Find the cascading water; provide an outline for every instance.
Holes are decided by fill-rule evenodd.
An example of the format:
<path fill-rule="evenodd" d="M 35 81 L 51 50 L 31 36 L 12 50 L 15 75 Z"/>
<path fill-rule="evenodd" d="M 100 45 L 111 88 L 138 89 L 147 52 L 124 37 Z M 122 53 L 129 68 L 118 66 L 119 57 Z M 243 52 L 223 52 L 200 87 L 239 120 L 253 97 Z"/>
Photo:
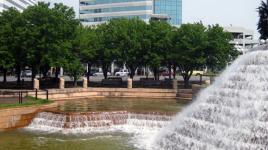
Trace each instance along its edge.
<path fill-rule="evenodd" d="M 213 150 L 217 149 L 234 150 L 243 150 L 268 149 L 268 51 L 255 51 L 239 57 L 227 70 L 223 72 L 221 76 L 216 79 L 215 83 L 201 92 L 195 101 L 176 116 L 172 123 L 162 130 L 153 144 L 153 149 L 164 150 L 187 150 L 191 149 L 196 150 Z"/>
<path fill-rule="evenodd" d="M 65 113 L 43 112 L 39 113 L 33 120 L 27 128 L 30 129 L 46 131 L 52 132 L 75 133 L 86 133 L 99 132 L 120 131 L 127 132 L 131 131 L 130 128 L 137 130 L 148 129 L 157 129 L 161 128 L 167 124 L 171 120 L 171 116 L 169 115 L 151 113 L 147 114 L 137 113 L 133 113 L 125 111 L 115 111 L 111 112 L 91 112 L 82 114 L 78 113 Z"/>
<path fill-rule="evenodd" d="M 85 134 L 112 133 L 117 132 L 126 133 L 132 135 L 132 141 L 129 141 L 136 147 L 142 149 L 150 148 L 149 144 L 153 141 L 155 136 L 159 131 L 160 129 L 168 124 L 174 114 L 166 113 L 139 113 L 124 111 L 112 111 L 110 112 L 93 112 L 75 113 L 53 112 L 41 112 L 36 116 L 28 127 L 26 127 L 26 130 L 33 130 L 51 132 L 61 133 L 68 134 Z"/>

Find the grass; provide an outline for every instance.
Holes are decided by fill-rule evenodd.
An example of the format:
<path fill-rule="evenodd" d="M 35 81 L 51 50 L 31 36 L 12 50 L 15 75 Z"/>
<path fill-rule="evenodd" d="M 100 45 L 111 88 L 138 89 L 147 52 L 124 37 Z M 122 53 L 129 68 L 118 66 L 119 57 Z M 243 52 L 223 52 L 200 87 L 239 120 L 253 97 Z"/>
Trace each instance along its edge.
<path fill-rule="evenodd" d="M 28 96 L 28 97 L 25 98 L 28 100 L 22 103 L 5 104 L 0 104 L 0 109 L 10 108 L 25 107 L 32 106 L 41 105 L 48 104 L 52 103 L 52 101 L 44 99 L 36 99 L 33 97 Z"/>

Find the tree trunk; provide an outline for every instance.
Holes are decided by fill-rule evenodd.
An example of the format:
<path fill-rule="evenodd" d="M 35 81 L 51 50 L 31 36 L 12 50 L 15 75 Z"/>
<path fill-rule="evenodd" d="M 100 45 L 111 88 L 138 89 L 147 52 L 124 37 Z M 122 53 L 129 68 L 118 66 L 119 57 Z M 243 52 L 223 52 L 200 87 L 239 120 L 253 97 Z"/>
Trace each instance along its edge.
<path fill-rule="evenodd" d="M 155 80 L 159 80 L 159 73 L 158 68 L 153 68 L 154 76 Z"/>
<path fill-rule="evenodd" d="M 7 69 L 4 68 L 3 71 L 3 83 L 5 84 L 7 81 L 6 76 L 7 78 Z"/>
<path fill-rule="evenodd" d="M 35 78 L 37 73 L 37 69 L 34 67 L 32 67 L 32 73 L 31 80 L 33 83 Z"/>
<path fill-rule="evenodd" d="M 193 72 L 194 71 L 185 71 L 185 74 L 183 74 L 184 84 L 184 88 L 189 88 L 189 80 Z"/>
<path fill-rule="evenodd" d="M 88 67 L 87 70 L 88 68 L 87 77 L 87 81 L 89 82 L 91 70 L 92 64 L 90 63 L 88 63 Z"/>
<path fill-rule="evenodd" d="M 129 67 L 130 69 L 130 78 L 133 79 L 135 75 L 136 68 L 134 67 Z"/>
<path fill-rule="evenodd" d="M 189 78 L 184 78 L 184 88 L 186 88 L 186 90 L 189 86 Z"/>
<path fill-rule="evenodd" d="M 18 66 L 16 68 L 17 81 L 17 85 L 19 85 L 21 81 L 21 68 L 22 67 Z"/>
<path fill-rule="evenodd" d="M 177 66 L 175 65 L 173 65 L 173 79 L 177 78 L 176 77 L 176 73 L 177 69 L 176 71 Z"/>
<path fill-rule="evenodd" d="M 172 69 L 172 67 L 170 63 L 168 66 L 169 75 L 169 79 L 171 79 Z"/>
<path fill-rule="evenodd" d="M 77 80 L 74 76 L 73 85 L 74 83 L 74 87 L 77 87 Z"/>
<path fill-rule="evenodd" d="M 59 78 L 60 70 L 60 68 L 58 67 L 56 67 L 55 74 L 55 78 Z"/>
<path fill-rule="evenodd" d="M 108 69 L 107 65 L 103 65 L 102 68 L 103 74 L 105 79 L 107 79 L 107 75 Z"/>

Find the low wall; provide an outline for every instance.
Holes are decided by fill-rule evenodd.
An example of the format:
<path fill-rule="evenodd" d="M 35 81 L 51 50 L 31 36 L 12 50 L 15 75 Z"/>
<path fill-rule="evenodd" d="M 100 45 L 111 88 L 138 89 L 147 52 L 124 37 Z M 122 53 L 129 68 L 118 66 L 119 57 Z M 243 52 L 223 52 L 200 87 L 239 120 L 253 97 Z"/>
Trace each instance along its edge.
<path fill-rule="evenodd" d="M 0 109 L 0 131 L 4 131 L 26 126 L 30 124 L 32 120 L 38 112 L 42 110 L 47 108 L 56 107 L 57 105 L 56 103 L 52 103 L 52 104 L 45 105 L 35 106 L 24 107 L 16 108 Z"/>
<path fill-rule="evenodd" d="M 201 85 L 193 84 L 192 87 L 193 97 L 191 98 L 195 98 L 202 89 L 204 89 L 210 85 Z"/>
<path fill-rule="evenodd" d="M 52 89 L 48 90 L 48 99 L 55 100 L 75 99 L 84 98 L 105 97 L 122 97 L 141 98 L 162 98 L 160 99 L 176 98 L 176 92 L 172 89 L 162 89 L 134 88 L 130 89 L 124 88 L 71 88 L 69 89 Z M 38 91 L 38 97 L 41 98 L 46 98 L 46 92 L 42 91 Z M 35 92 L 30 92 L 29 95 L 35 96 Z"/>

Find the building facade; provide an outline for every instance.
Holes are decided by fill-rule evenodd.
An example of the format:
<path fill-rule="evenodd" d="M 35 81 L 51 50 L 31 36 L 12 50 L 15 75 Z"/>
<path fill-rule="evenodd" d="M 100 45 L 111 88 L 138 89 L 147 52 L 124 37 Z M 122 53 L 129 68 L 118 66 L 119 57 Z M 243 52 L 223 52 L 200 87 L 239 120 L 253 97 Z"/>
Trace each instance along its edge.
<path fill-rule="evenodd" d="M 254 31 L 252 30 L 246 29 L 242 27 L 238 27 L 230 26 L 228 27 L 224 27 L 224 30 L 227 32 L 231 33 L 233 37 L 233 39 L 230 43 L 234 45 L 240 52 L 245 53 L 251 49 L 255 46 L 259 44 L 259 41 L 254 39 Z"/>
<path fill-rule="evenodd" d="M 8 7 L 13 7 L 20 11 L 22 11 L 29 6 L 35 5 L 36 4 L 36 0 L 1 0 L 0 3 L 0 12 L 2 12 L 4 10 L 10 8 Z"/>
<path fill-rule="evenodd" d="M 79 14 L 80 20 L 83 24 L 88 25 L 93 25 L 105 22 L 111 19 L 124 17 L 125 18 L 131 18 L 136 17 L 141 19 L 147 22 L 152 18 L 161 19 L 165 19 L 173 25 L 180 25 L 182 20 L 182 7 L 181 9 L 182 4 L 182 0 L 80 0 L 80 7 Z"/>
<path fill-rule="evenodd" d="M 182 0 L 154 0 L 154 14 L 159 14 L 166 15 L 170 18 L 169 19 L 170 24 L 175 25 L 180 25 L 182 22 Z"/>

